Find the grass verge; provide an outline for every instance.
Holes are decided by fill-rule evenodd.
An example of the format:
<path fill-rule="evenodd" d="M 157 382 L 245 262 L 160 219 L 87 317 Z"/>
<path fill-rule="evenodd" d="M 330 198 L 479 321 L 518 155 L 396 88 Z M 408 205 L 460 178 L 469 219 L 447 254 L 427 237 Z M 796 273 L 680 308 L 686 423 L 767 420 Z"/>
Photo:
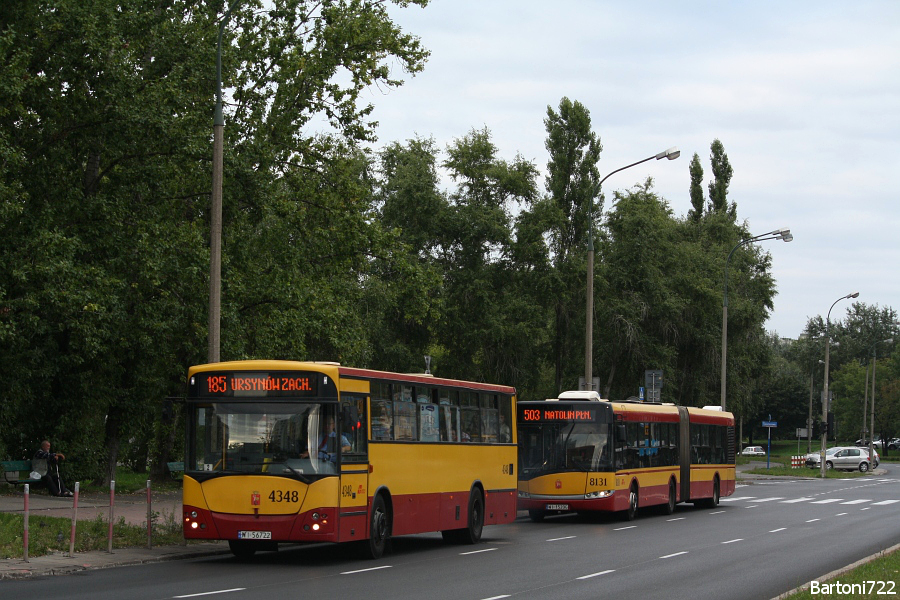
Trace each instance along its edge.
<path fill-rule="evenodd" d="M 835 578 L 812 582 L 807 589 L 785 596 L 781 596 L 778 600 L 801 600 L 831 598 L 878 599 L 900 596 L 900 551 L 896 550 L 890 553 L 875 559 Z"/>
<path fill-rule="evenodd" d="M 66 518 L 31 515 L 29 519 L 29 556 L 34 557 L 52 553 L 69 551 L 72 519 Z M 23 541 L 24 519 L 22 515 L 0 512 L 0 559 L 23 558 Z M 108 549 L 108 521 L 99 515 L 94 520 L 78 520 L 74 548 L 76 552 Z M 182 533 L 180 521 L 176 519 L 174 514 L 161 514 L 152 512 L 152 543 L 156 546 L 182 544 Z M 128 525 L 123 518 L 113 524 L 113 548 L 142 547 L 147 545 L 147 530 L 145 525 Z"/>
<path fill-rule="evenodd" d="M 757 468 L 746 471 L 746 473 L 758 475 L 786 476 L 799 477 L 810 477 L 819 478 L 821 473 L 819 469 L 785 467 L 781 465 L 774 465 L 767 469 L 764 467 Z M 826 478 L 841 479 L 855 478 L 868 476 L 870 473 L 863 473 L 856 471 L 826 470 Z"/>

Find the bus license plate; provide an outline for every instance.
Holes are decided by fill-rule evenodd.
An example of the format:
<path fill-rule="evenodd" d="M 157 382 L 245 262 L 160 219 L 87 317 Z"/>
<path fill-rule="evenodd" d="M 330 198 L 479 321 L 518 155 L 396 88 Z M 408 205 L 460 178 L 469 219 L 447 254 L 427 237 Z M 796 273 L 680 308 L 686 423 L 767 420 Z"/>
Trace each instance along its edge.
<path fill-rule="evenodd" d="M 238 538 L 243 540 L 249 539 L 266 540 L 271 539 L 272 535 L 270 531 L 238 531 Z"/>
<path fill-rule="evenodd" d="M 568 504 L 546 504 L 546 510 L 566 511 L 570 509 Z"/>

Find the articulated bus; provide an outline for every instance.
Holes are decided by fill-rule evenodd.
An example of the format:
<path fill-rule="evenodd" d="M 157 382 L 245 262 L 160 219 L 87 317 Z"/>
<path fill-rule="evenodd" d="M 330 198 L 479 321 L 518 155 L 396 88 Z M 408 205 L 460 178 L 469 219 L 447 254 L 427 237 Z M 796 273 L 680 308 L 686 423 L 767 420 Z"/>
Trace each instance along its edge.
<path fill-rule="evenodd" d="M 565 512 L 619 511 L 626 520 L 633 520 L 638 508 L 656 505 L 666 514 L 671 514 L 679 501 L 716 507 L 721 497 L 731 495 L 735 488 L 735 436 L 733 415 L 727 412 L 655 403 L 602 401 L 596 392 L 564 392 L 558 399 L 519 402 L 517 412 L 519 447 L 518 508 L 527 511 L 532 521 L 541 521 L 546 515 Z"/>
<path fill-rule="evenodd" d="M 241 557 L 276 548 L 279 542 L 359 542 L 358 546 L 373 559 L 381 556 L 391 536 L 441 531 L 445 540 L 466 543 L 479 542 L 483 526 L 512 522 L 516 516 L 516 431 L 514 419 L 515 390 L 511 387 L 352 368 L 333 363 L 260 360 L 206 364 L 188 369 L 187 432 L 183 494 L 184 534 L 187 539 L 228 540 L 231 551 Z"/>

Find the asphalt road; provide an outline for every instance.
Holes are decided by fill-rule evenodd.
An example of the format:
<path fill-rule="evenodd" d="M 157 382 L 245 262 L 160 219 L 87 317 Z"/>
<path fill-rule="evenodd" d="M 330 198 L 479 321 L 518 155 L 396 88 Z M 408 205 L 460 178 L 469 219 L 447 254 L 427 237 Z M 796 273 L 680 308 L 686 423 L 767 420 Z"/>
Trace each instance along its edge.
<path fill-rule="evenodd" d="M 348 598 L 456 600 L 627 598 L 679 600 L 726 599 L 768 599 L 900 542 L 900 466 L 882 465 L 887 474 L 847 480 L 777 480 L 742 485 L 716 509 L 696 509 L 690 505 L 679 505 L 671 517 L 646 509 L 631 523 L 607 515 L 590 519 L 571 515 L 549 518 L 538 524 L 522 519 L 511 525 L 485 528 L 483 543 L 473 546 L 446 545 L 437 533 L 394 539 L 392 552 L 377 561 L 360 559 L 349 545 L 290 547 L 275 553 L 260 553 L 248 562 L 225 556 L 83 572 L 75 575 L 0 582 L 0 595 L 5 598 L 130 599 L 198 598 L 232 600 L 267 598 Z"/>

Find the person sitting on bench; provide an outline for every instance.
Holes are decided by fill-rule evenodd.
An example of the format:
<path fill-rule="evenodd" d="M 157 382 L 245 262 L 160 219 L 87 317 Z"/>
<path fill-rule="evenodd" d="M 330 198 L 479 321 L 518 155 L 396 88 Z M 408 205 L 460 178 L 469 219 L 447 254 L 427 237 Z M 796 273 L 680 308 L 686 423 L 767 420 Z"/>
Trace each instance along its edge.
<path fill-rule="evenodd" d="M 61 453 L 55 452 L 50 452 L 51 445 L 49 440 L 45 440 L 41 443 L 41 447 L 35 454 L 34 459 L 43 459 L 47 461 L 47 473 L 43 478 L 52 496 L 70 497 L 74 494 L 68 490 L 65 484 L 60 477 L 58 465 L 60 460 L 65 460 L 65 456 Z"/>

